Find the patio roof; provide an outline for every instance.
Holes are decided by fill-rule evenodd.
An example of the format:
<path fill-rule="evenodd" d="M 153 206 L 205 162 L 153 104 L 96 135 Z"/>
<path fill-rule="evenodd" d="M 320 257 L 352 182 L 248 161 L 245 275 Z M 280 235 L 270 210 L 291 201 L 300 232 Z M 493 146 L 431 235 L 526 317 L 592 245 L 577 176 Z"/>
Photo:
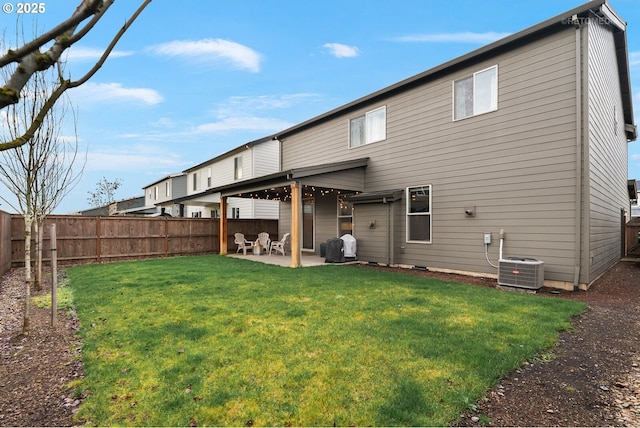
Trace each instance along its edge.
<path fill-rule="evenodd" d="M 293 183 L 297 182 L 303 185 L 314 186 L 321 188 L 333 188 L 352 191 L 364 191 L 364 169 L 368 164 L 369 157 L 324 164 L 290 169 L 218 187 L 210 190 L 220 192 L 222 197 L 233 196 L 280 200 L 287 200 L 289 196 L 287 188 Z"/>

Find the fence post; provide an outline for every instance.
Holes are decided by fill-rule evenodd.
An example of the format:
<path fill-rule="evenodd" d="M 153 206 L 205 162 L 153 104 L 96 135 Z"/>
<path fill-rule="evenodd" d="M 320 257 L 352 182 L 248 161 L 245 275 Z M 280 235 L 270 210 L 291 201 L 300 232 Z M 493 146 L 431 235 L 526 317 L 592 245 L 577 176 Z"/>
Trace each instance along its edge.
<path fill-rule="evenodd" d="M 56 323 L 57 317 L 57 247 L 56 228 L 56 224 L 52 222 L 51 227 L 50 239 L 51 255 L 52 280 L 51 291 L 51 326 L 54 327 Z"/>
<path fill-rule="evenodd" d="M 101 217 L 97 215 L 96 220 L 96 255 L 97 263 L 101 263 Z"/>

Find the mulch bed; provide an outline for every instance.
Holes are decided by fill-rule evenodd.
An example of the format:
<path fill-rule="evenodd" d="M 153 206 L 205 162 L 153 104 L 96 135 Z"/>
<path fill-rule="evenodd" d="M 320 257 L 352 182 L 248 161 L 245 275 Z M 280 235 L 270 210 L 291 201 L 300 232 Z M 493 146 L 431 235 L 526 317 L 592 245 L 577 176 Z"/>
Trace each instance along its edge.
<path fill-rule="evenodd" d="M 530 361 L 504 379 L 470 410 L 461 416 L 458 426 L 478 426 L 484 423 L 494 426 L 640 426 L 640 261 L 621 261 L 596 282 L 589 291 L 552 293 L 544 288 L 540 293 L 551 298 L 564 298 L 585 301 L 589 306 L 587 313 L 573 321 L 575 331 L 562 333 L 552 358 Z M 0 279 L 0 426 L 74 426 L 73 415 L 82 398 L 68 387 L 69 382 L 82 376 L 80 342 L 76 335 L 78 325 L 74 316 L 60 311 L 56 327 L 50 326 L 50 310 L 31 307 L 31 330 L 29 335 L 22 335 L 22 316 L 24 308 L 23 269 L 14 269 Z M 364 268 L 395 270 L 404 274 L 436 277 L 482 286 L 495 286 L 495 280 L 423 271 L 373 267 Z M 33 294 L 48 293 L 49 284 L 44 284 L 44 290 Z"/>

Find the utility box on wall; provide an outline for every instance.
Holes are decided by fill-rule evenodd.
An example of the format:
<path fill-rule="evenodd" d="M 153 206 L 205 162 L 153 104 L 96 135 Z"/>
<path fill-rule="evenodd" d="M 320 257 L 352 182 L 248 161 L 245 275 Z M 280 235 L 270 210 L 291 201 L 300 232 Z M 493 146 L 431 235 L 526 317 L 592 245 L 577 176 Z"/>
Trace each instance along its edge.
<path fill-rule="evenodd" d="M 509 257 L 499 261 L 498 285 L 504 286 L 522 288 L 532 290 L 536 290 L 542 288 L 544 284 L 544 262 L 536 259 L 519 257 Z"/>

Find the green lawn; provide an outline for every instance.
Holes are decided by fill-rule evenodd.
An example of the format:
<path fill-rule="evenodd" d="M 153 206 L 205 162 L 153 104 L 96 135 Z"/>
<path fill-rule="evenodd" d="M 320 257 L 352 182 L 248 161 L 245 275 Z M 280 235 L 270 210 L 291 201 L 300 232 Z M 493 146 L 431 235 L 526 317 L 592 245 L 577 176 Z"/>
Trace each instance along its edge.
<path fill-rule="evenodd" d="M 68 268 L 68 273 L 84 341 L 85 378 L 75 385 L 79 393 L 89 393 L 77 416 L 92 425 L 181 426 L 189 425 L 280 426 L 448 425 L 455 422 L 461 412 L 475 403 L 499 378 L 555 344 L 559 330 L 570 328 L 571 317 L 580 313 L 586 306 L 572 301 L 508 292 L 350 266 L 325 266 L 297 269 L 285 268 L 218 256 L 197 256 Z"/>

